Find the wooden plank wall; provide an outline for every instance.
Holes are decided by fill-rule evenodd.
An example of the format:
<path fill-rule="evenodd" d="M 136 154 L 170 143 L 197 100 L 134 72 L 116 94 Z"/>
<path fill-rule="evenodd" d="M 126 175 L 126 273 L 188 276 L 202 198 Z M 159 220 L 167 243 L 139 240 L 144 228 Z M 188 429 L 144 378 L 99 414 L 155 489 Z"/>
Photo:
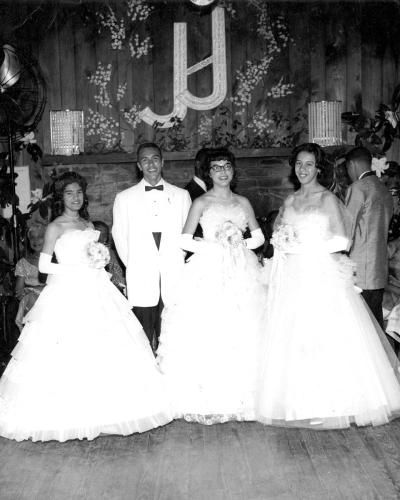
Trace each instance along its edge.
<path fill-rule="evenodd" d="M 194 64 L 210 54 L 211 46 L 210 16 L 188 6 L 188 2 L 172 2 L 171 7 L 162 11 L 158 9 L 141 28 L 141 37 L 150 34 L 153 39 L 153 48 L 147 57 L 132 60 L 127 51 L 116 51 L 111 49 L 109 41 L 101 35 L 89 39 L 85 27 L 77 16 L 65 16 L 65 21 L 56 23 L 40 44 L 33 45 L 48 85 L 48 102 L 40 128 L 39 137 L 46 153 L 50 153 L 49 109 L 100 109 L 94 100 L 94 90 L 86 75 L 94 71 L 99 61 L 105 64 L 112 62 L 116 71 L 111 84 L 114 91 L 120 83 L 127 82 L 127 92 L 120 105 L 128 108 L 133 101 L 143 106 L 149 105 L 156 113 L 169 113 L 172 107 L 173 71 L 173 21 L 184 21 L 188 22 L 188 65 Z M 253 101 L 239 117 L 246 124 L 258 106 L 279 110 L 291 117 L 301 108 L 306 111 L 309 100 L 336 99 L 343 101 L 343 111 L 361 109 L 372 115 L 382 101 L 388 103 L 394 88 L 399 82 L 399 63 L 388 49 L 382 54 L 377 54 L 376 48 L 361 32 L 361 28 L 353 18 L 344 23 L 341 18 L 325 17 L 323 8 L 317 11 L 312 4 L 299 2 L 285 8 L 292 37 L 294 41 L 277 59 L 270 74 L 255 92 Z M 255 35 L 255 21 L 244 4 L 237 3 L 235 19 L 226 14 L 227 65 L 229 89 L 234 84 L 236 71 L 242 69 L 245 62 L 261 56 L 266 43 Z M 133 133 L 121 122 L 121 142 L 125 150 L 131 151 L 139 139 L 152 139 L 155 133 L 150 126 L 143 124 Z M 283 100 L 265 101 L 267 86 L 278 81 L 281 76 L 297 85 L 293 95 Z M 207 96 L 212 90 L 212 75 L 209 67 L 189 77 L 189 89 L 198 96 Z M 201 113 L 189 109 L 184 122 L 186 135 L 192 136 L 191 149 L 198 148 L 196 136 Z M 109 111 L 110 116 L 117 117 L 114 111 Z M 234 111 L 228 98 L 227 105 Z"/>

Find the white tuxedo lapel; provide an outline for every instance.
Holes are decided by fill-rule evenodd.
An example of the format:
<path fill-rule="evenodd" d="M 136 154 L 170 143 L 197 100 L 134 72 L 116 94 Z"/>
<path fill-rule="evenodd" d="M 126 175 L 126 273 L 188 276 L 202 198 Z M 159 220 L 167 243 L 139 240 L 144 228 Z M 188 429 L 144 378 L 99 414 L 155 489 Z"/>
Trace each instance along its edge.
<path fill-rule="evenodd" d="M 132 222 L 131 229 L 130 240 L 132 244 L 136 244 L 143 245 L 147 248 L 150 255 L 153 255 L 157 250 L 152 233 L 150 230 L 150 216 L 147 210 L 144 209 L 146 201 L 145 198 L 144 181 L 142 180 L 137 186 L 137 191 L 131 199 L 131 210 L 130 208 Z"/>

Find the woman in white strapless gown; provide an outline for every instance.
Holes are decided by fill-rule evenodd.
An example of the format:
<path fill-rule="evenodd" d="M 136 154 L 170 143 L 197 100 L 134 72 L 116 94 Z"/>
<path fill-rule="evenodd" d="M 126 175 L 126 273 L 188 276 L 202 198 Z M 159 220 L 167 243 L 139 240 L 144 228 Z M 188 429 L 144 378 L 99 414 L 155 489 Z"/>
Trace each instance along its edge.
<path fill-rule="evenodd" d="M 85 218 L 85 192 L 86 184 L 81 176 L 68 171 L 57 181 L 56 186 L 61 198 L 57 203 L 62 206 L 62 214 L 48 226 L 43 251 L 39 263 L 39 270 L 49 273 L 48 283 L 35 305 L 26 318 L 26 325 L 12 354 L 12 358 L 0 381 L 0 436 L 18 440 L 30 439 L 37 441 L 79 439 L 92 439 L 103 433 L 126 435 L 136 432 L 142 432 L 169 422 L 172 416 L 164 385 L 147 338 L 124 297 L 111 282 L 103 266 L 106 260 L 103 247 L 96 243 L 99 235 Z M 49 262 L 54 249 L 59 264 Z M 93 258 L 87 257 L 91 249 Z"/>
<path fill-rule="evenodd" d="M 317 429 L 347 427 L 353 423 L 357 425 L 381 425 L 400 414 L 399 364 L 385 336 L 353 283 L 354 265 L 342 252 L 348 247 L 345 228 L 345 209 L 336 197 L 318 183 L 318 172 L 323 166 L 323 152 L 315 143 L 297 147 L 293 154 L 292 163 L 300 183 L 300 189 L 288 197 L 278 217 L 273 235 L 274 255 L 269 285 L 267 308 L 268 319 L 263 347 L 260 352 L 260 367 L 257 402 L 257 419 L 264 423 L 287 426 L 310 427 Z"/>
<path fill-rule="evenodd" d="M 231 192 L 230 186 L 233 176 L 234 158 L 228 150 L 209 151 L 208 166 L 209 180 L 213 186 L 206 194 L 195 200 L 189 213 L 182 237 L 182 247 L 195 253 L 185 266 L 182 280 L 176 291 L 175 300 L 164 309 L 162 321 L 162 327 L 158 352 L 159 365 L 167 380 L 176 417 L 205 424 L 209 424 L 231 420 L 254 420 L 254 394 L 256 378 L 256 357 L 261 335 L 264 331 L 266 290 L 261 280 L 262 270 L 255 255 L 250 249 L 260 246 L 264 240 L 248 200 Z M 192 237 L 199 221 L 203 229 L 204 241 L 194 241 Z M 253 237 L 243 241 L 243 233 L 248 226 Z"/>

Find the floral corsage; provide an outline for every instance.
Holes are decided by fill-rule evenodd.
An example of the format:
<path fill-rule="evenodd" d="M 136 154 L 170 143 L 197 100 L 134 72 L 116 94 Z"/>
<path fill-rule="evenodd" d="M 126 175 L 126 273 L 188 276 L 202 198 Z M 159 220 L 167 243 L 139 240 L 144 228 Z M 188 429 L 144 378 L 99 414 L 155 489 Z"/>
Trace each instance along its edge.
<path fill-rule="evenodd" d="M 105 267 L 109 263 L 110 259 L 110 255 L 109 251 L 107 247 L 101 243 L 92 241 L 87 244 L 86 249 L 87 255 L 89 262 L 89 266 L 96 269 L 100 269 Z"/>
<path fill-rule="evenodd" d="M 238 246 L 243 244 L 243 236 L 242 232 L 238 227 L 238 226 L 231 221 L 226 221 L 221 224 L 216 232 L 215 237 L 216 235 L 216 240 L 220 242 L 223 246 L 237 248 Z"/>

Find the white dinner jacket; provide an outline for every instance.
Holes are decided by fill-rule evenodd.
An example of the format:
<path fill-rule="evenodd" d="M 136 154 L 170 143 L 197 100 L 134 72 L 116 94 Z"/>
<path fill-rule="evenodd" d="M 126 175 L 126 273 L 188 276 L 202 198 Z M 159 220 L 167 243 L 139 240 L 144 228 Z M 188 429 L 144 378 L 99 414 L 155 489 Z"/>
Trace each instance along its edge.
<path fill-rule="evenodd" d="M 167 197 L 161 241 L 159 250 L 157 248 L 150 227 L 149 215 L 146 210 L 145 195 L 145 184 L 143 180 L 136 185 L 117 194 L 114 204 L 112 234 L 117 251 L 126 268 L 127 294 L 130 306 L 148 307 L 157 305 L 160 294 L 160 280 L 161 282 L 161 294 L 164 304 L 168 303 L 184 265 L 184 253 L 179 244 L 179 239 L 188 214 L 191 202 L 190 197 L 187 191 L 164 181 L 164 188 L 163 195 Z"/>

